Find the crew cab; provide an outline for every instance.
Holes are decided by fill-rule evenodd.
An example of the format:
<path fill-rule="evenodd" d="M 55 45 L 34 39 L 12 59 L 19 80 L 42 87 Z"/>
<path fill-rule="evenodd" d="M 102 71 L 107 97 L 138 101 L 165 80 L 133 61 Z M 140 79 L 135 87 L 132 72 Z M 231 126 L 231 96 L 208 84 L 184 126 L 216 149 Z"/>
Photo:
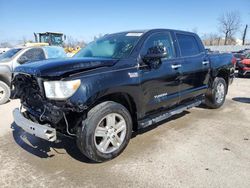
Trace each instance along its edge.
<path fill-rule="evenodd" d="M 63 48 L 54 46 L 38 46 L 34 47 L 19 47 L 13 48 L 4 53 L 0 55 L 0 104 L 4 104 L 5 103 L 9 100 L 10 94 L 10 86 L 12 77 L 12 73 L 15 68 L 20 65 L 26 63 L 30 61 L 45 60 L 45 59 L 58 58 L 62 58 L 66 57 L 66 53 L 65 53 Z"/>
<path fill-rule="evenodd" d="M 12 111 L 16 125 L 33 135 L 52 142 L 57 141 L 59 132 L 74 137 L 81 152 L 93 161 L 102 162 L 118 156 L 125 148 L 129 142 L 132 131 L 136 131 L 161 121 L 186 110 L 204 103 L 210 108 L 218 108 L 223 105 L 229 86 L 233 81 L 234 71 L 231 54 L 207 54 L 201 41 L 197 34 L 189 32 L 165 29 L 152 29 L 154 30 L 121 32 L 107 35 L 89 44 L 71 59 L 41 61 L 20 66 L 15 69 L 15 76 L 12 84 L 14 88 L 12 92 L 12 98 L 17 98 L 21 100 L 21 108 Z"/>

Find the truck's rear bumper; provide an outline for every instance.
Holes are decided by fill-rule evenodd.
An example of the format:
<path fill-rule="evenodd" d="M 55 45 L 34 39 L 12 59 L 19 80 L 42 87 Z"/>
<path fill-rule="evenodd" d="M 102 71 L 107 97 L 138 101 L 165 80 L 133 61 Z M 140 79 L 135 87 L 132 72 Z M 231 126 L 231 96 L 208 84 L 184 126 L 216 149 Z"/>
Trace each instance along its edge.
<path fill-rule="evenodd" d="M 245 75 L 243 76 L 247 75 L 249 72 L 250 74 L 250 67 L 244 67 L 239 71 L 243 74 L 241 75 Z"/>
<path fill-rule="evenodd" d="M 55 129 L 51 127 L 47 124 L 43 125 L 33 122 L 30 120 L 24 117 L 23 115 L 18 108 L 17 108 L 13 110 L 13 115 L 16 125 L 23 129 L 24 131 L 30 134 L 48 141 L 53 142 L 57 140 L 56 129 Z"/>

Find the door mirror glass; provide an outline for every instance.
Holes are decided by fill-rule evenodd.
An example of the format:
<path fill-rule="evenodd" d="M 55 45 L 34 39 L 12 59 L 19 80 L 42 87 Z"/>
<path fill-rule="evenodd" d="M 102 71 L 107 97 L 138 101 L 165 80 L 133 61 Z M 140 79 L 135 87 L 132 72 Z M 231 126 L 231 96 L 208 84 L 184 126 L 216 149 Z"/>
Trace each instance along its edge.
<path fill-rule="evenodd" d="M 160 60 L 160 59 L 168 57 L 168 53 L 166 47 L 165 47 L 161 45 L 162 46 L 155 46 L 148 48 L 148 49 L 147 53 L 143 56 L 143 59 L 147 61 L 153 61 Z"/>
<path fill-rule="evenodd" d="M 149 36 L 145 41 L 143 45 L 143 47 L 140 53 L 143 63 L 151 65 L 154 64 L 159 64 L 159 65 L 163 62 L 161 61 L 164 57 L 164 59 L 170 59 L 175 57 L 175 53 L 173 43 L 171 36 L 169 32 L 158 32 L 160 33 L 155 33 Z"/>

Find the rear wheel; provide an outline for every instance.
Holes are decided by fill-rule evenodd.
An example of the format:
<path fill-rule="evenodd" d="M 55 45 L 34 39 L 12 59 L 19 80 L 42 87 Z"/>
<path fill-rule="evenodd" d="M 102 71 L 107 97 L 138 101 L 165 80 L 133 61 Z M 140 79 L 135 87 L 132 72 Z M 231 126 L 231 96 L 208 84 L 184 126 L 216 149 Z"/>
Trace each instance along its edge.
<path fill-rule="evenodd" d="M 244 76 L 243 71 L 238 71 L 238 77 L 240 78 L 244 78 Z"/>
<path fill-rule="evenodd" d="M 0 82 L 0 104 L 4 104 L 5 103 L 9 100 L 10 94 L 10 90 L 9 86 L 5 83 L 1 81 Z"/>
<path fill-rule="evenodd" d="M 224 104 L 226 95 L 227 87 L 227 85 L 224 79 L 218 77 L 214 79 L 213 85 L 209 93 L 209 94 L 206 95 L 205 102 L 207 106 L 214 109 L 219 108 Z"/>
<path fill-rule="evenodd" d="M 128 143 L 130 139 L 132 131 L 132 120 L 130 114 L 125 107 L 119 104 L 114 102 L 108 101 L 100 104 L 91 109 L 88 114 L 87 119 L 82 122 L 82 127 L 78 128 L 77 139 L 77 143 L 78 147 L 83 154 L 90 159 L 97 162 L 101 162 L 109 160 L 114 158 L 120 154 L 124 150 Z"/>

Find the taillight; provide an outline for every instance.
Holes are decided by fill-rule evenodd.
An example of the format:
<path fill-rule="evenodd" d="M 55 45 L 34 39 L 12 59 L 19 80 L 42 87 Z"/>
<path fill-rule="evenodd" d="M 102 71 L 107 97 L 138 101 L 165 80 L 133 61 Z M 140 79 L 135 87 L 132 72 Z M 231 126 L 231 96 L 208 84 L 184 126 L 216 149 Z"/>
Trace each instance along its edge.
<path fill-rule="evenodd" d="M 237 60 L 234 56 L 232 59 L 232 63 L 234 66 L 237 62 Z"/>

